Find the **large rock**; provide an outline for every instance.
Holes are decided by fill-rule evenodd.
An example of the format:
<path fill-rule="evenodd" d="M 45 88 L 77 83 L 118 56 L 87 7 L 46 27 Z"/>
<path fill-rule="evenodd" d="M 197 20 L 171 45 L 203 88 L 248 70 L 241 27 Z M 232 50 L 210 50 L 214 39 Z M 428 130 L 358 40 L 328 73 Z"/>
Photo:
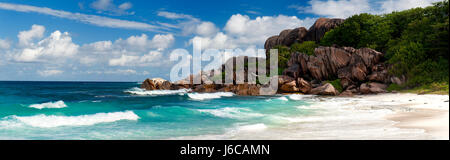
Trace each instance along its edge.
<path fill-rule="evenodd" d="M 253 96 L 260 95 L 260 90 L 261 86 L 256 84 L 252 84 L 244 83 L 245 84 L 228 85 L 224 85 L 223 88 L 221 88 L 217 91 L 222 92 L 232 92 L 238 95 L 247 96 Z"/>
<path fill-rule="evenodd" d="M 360 92 L 363 94 L 373 94 L 382 93 L 386 93 L 386 90 L 387 86 L 388 85 L 379 83 L 373 82 L 369 83 L 365 83 L 361 84 L 360 88 Z"/>
<path fill-rule="evenodd" d="M 325 33 L 335 28 L 344 22 L 344 20 L 342 19 L 335 19 L 323 18 L 319 18 L 310 28 L 308 31 L 308 32 L 304 39 L 306 41 L 314 41 L 319 42 L 321 38 L 325 35 Z"/>
<path fill-rule="evenodd" d="M 172 84 L 168 81 L 161 78 L 155 78 L 151 79 L 147 79 L 141 84 L 141 88 L 148 90 L 170 90 L 172 88 Z"/>
<path fill-rule="evenodd" d="M 298 89 L 303 93 L 308 93 L 310 92 L 312 87 L 310 83 L 302 78 L 298 78 L 297 82 L 298 86 Z"/>
<path fill-rule="evenodd" d="M 280 75 L 279 77 L 278 75 L 278 83 L 279 85 L 283 85 L 284 84 L 295 80 L 295 79 L 289 76 L 284 75 Z"/>
<path fill-rule="evenodd" d="M 316 88 L 313 88 L 310 92 L 310 94 L 319 95 L 330 95 L 334 96 L 339 94 L 339 92 L 329 83 L 327 83 L 323 85 Z"/>
<path fill-rule="evenodd" d="M 308 31 L 303 27 L 299 27 L 299 28 L 283 30 L 279 35 L 275 36 L 273 36 L 267 39 L 264 46 L 266 50 L 272 49 L 273 48 L 278 45 L 289 46 L 290 46 L 295 43 L 302 43 L 304 38 L 306 35 Z"/>
<path fill-rule="evenodd" d="M 309 80 L 317 80 L 321 81 L 326 80 L 330 80 L 330 78 L 336 77 L 340 79 L 345 79 L 345 83 L 344 86 L 355 84 L 354 82 L 358 82 L 365 81 L 372 72 L 373 68 L 377 69 L 377 65 L 379 64 L 383 54 L 372 49 L 366 48 L 356 49 L 349 47 L 335 48 L 337 47 L 319 47 L 315 49 L 315 55 L 308 55 L 301 53 L 296 53 L 298 52 L 291 53 L 291 57 L 288 62 L 288 68 L 282 74 L 295 78 L 305 78 Z M 383 79 L 383 78 L 387 72 L 385 70 L 377 71 L 377 77 L 371 77 L 374 78 L 378 78 Z"/>
<path fill-rule="evenodd" d="M 281 85 L 281 86 L 280 90 L 284 92 L 298 92 L 299 90 L 296 85 L 296 81 L 294 79 L 293 81 L 285 83 L 286 84 Z"/>
<path fill-rule="evenodd" d="M 288 47 L 295 43 L 301 43 L 305 41 L 314 41 L 319 42 L 321 38 L 325 35 L 325 33 L 335 28 L 341 24 L 345 20 L 341 19 L 337 19 L 319 18 L 309 30 L 303 27 L 292 29 L 283 30 L 279 35 L 273 36 L 267 39 L 265 43 L 264 48 L 268 51 L 278 45 L 288 46 Z"/>

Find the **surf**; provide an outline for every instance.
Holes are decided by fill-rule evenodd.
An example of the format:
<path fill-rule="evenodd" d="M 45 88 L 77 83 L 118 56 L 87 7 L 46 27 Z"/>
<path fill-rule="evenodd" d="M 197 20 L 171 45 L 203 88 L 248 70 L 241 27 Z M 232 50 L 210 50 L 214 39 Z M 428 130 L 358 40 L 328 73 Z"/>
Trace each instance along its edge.
<path fill-rule="evenodd" d="M 101 123 L 109 123 L 124 120 L 128 120 L 135 121 L 141 118 L 132 111 L 126 111 L 124 112 L 98 113 L 89 115 L 71 116 L 46 115 L 43 114 L 31 116 L 12 116 L 12 118 L 20 122 L 33 127 L 48 128 L 66 126 L 89 126 Z"/>
<path fill-rule="evenodd" d="M 63 102 L 65 101 L 59 100 L 61 101 L 51 102 L 44 103 L 38 104 L 33 104 L 27 107 L 32 108 L 40 109 L 49 108 L 64 108 L 68 106 Z"/>

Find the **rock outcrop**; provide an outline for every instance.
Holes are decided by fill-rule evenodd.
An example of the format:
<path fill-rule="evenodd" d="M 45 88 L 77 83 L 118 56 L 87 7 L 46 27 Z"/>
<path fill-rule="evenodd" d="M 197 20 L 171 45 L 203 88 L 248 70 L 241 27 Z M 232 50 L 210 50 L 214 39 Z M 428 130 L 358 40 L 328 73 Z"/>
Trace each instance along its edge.
<path fill-rule="evenodd" d="M 320 81 L 329 80 L 340 79 L 340 84 L 344 90 L 341 96 L 345 95 L 350 96 L 354 94 L 369 94 L 386 92 L 387 87 L 378 85 L 376 84 L 386 84 L 394 80 L 398 81 L 397 84 L 402 82 L 397 78 L 391 78 L 388 73 L 386 65 L 382 62 L 383 54 L 372 49 L 368 48 L 355 49 L 350 47 L 319 47 L 315 49 L 314 55 L 308 55 L 301 53 L 292 53 L 288 63 L 288 68 L 282 73 L 285 75 L 297 79 L 301 79 L 306 82 L 311 81 L 322 82 Z M 360 86 L 364 82 L 377 82 L 373 87 L 367 86 L 363 86 L 363 90 L 361 93 L 356 86 Z M 311 94 L 320 94 L 320 90 L 324 87 L 312 84 Z M 306 83 L 297 81 L 297 88 L 302 88 L 301 85 Z M 323 87 L 315 90 L 314 88 Z M 366 87 L 370 88 L 365 91 Z M 306 90 L 301 92 L 306 93 Z"/>
<path fill-rule="evenodd" d="M 151 79 L 147 79 L 141 84 L 141 88 L 148 90 L 168 90 L 172 89 L 172 84 L 168 81 L 161 78 L 155 78 Z"/>
<path fill-rule="evenodd" d="M 332 19 L 324 18 L 320 18 L 316 20 L 316 21 L 313 25 L 308 31 L 307 35 L 304 37 L 304 41 L 314 41 L 319 42 L 321 38 L 325 35 L 325 33 L 335 28 L 344 22 L 344 20 L 342 19 Z"/>
<path fill-rule="evenodd" d="M 328 95 L 335 96 L 339 94 L 339 93 L 334 87 L 334 86 L 329 83 L 327 83 L 323 85 L 315 88 L 310 91 L 311 94 L 318 95 Z"/>
<path fill-rule="evenodd" d="M 284 74 L 296 78 L 300 75 L 304 77 L 309 77 L 310 79 L 325 80 L 331 77 L 337 77 L 341 79 L 347 79 L 350 81 L 364 81 L 374 66 L 374 64 L 378 64 L 383 54 L 374 50 L 368 48 L 356 49 L 348 47 L 339 48 L 333 47 L 320 47 L 315 49 L 315 55 L 310 56 L 302 53 L 292 53 L 291 58 L 288 63 L 288 69 L 284 71 Z"/>
<path fill-rule="evenodd" d="M 267 39 L 265 43 L 264 47 L 267 51 L 278 45 L 290 46 L 295 43 L 301 43 L 305 41 L 314 41 L 318 42 L 325 34 L 327 32 L 335 28 L 345 21 L 342 19 L 337 19 L 319 18 L 309 30 L 303 27 L 292 29 L 283 30 L 279 35 L 273 36 Z"/>
<path fill-rule="evenodd" d="M 351 96 L 359 94 L 370 94 L 385 93 L 388 85 L 387 84 L 393 83 L 401 85 L 406 81 L 405 75 L 396 77 L 388 74 L 389 65 L 384 64 L 383 59 L 384 54 L 369 48 L 335 47 L 337 46 L 325 47 L 322 46 L 314 49 L 314 55 L 309 55 L 297 52 L 291 53 L 290 58 L 287 63 L 287 67 L 283 72 L 283 74 L 278 76 L 278 93 L 299 93 L 334 96 Z M 196 75 L 192 75 L 185 79 L 172 83 L 158 78 L 145 80 L 141 87 L 150 90 L 174 89 L 189 88 L 196 92 L 232 92 L 239 95 L 260 95 L 261 85 L 252 83 L 256 79 L 258 71 L 249 72 L 248 66 L 244 66 L 244 69 L 240 68 L 244 73 L 238 72 L 236 64 L 247 63 L 251 61 L 256 62 L 258 58 L 236 57 L 230 59 L 220 67 L 222 75 L 226 69 L 232 69 L 225 73 L 235 71 L 232 76 L 227 76 L 221 80 L 214 76 L 214 71 L 203 72 Z M 290 47 L 293 43 L 301 43 L 305 41 L 314 41 L 319 42 L 325 33 L 335 28 L 345 21 L 342 19 L 337 19 L 319 18 L 309 30 L 303 27 L 284 30 L 279 35 L 268 38 L 264 46 L 266 50 L 270 49 L 278 45 Z M 201 84 L 193 84 L 194 79 L 201 81 Z M 339 80 L 337 85 L 334 80 Z M 229 84 L 221 84 L 227 82 Z M 342 89 L 342 93 L 338 92 Z"/>

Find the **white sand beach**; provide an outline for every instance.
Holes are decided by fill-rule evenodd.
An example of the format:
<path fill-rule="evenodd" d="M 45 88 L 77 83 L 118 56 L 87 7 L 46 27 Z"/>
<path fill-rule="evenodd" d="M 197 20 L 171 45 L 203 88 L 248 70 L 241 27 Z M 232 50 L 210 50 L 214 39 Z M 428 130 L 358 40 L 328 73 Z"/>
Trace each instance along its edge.
<path fill-rule="evenodd" d="M 294 118 L 290 117 L 278 117 L 270 115 L 264 115 L 287 125 L 274 126 L 269 124 L 260 123 L 256 124 L 244 124 L 231 129 L 226 134 L 216 135 L 209 135 L 181 137 L 174 139 L 275 139 L 290 140 L 294 139 L 321 140 L 333 139 L 354 140 L 381 140 L 385 139 L 390 140 L 449 140 L 449 95 L 423 95 L 399 93 L 394 94 L 390 94 L 366 95 L 351 97 L 323 97 L 303 95 L 285 95 L 290 100 L 304 100 L 312 105 L 306 106 L 299 106 L 299 109 L 306 110 L 315 110 L 316 113 L 306 116 L 302 115 Z"/>

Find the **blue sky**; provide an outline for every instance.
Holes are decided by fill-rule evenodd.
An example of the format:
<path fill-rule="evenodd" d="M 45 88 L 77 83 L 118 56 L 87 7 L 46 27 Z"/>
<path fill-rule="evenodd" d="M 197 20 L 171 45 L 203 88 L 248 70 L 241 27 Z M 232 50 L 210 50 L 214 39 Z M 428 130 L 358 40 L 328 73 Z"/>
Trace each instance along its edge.
<path fill-rule="evenodd" d="M 101 0 L 34 1 L 16 0 L 0 0 L 0 80 L 69 81 L 141 81 L 148 77 L 157 77 L 168 78 L 171 67 L 177 62 L 168 61 L 173 49 L 182 48 L 192 52 L 192 40 L 199 40 L 205 48 L 227 49 L 234 48 L 249 49 L 262 48 L 265 39 L 283 30 L 302 26 L 308 28 L 320 17 L 327 17 L 346 18 L 354 14 L 365 13 L 382 14 L 417 7 L 425 7 L 438 0 L 277 0 L 276 2 L 267 0 L 243 1 L 234 0 L 222 1 L 201 0 L 191 1 L 167 0 L 163 1 Z"/>

